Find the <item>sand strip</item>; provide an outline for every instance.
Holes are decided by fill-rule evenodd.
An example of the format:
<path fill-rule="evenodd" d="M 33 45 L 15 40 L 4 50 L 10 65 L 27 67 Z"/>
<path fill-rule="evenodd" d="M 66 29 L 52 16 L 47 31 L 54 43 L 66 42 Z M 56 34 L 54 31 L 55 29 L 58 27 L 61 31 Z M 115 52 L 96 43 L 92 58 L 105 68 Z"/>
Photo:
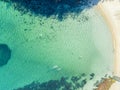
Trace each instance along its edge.
<path fill-rule="evenodd" d="M 115 57 L 114 66 L 113 75 L 116 76 L 120 77 L 120 0 L 107 0 L 102 2 L 101 2 L 97 5 L 97 9 L 99 10 L 101 14 L 104 18 L 109 26 L 112 34 L 113 40 L 114 49 Z M 118 82 L 114 83 L 111 87 L 110 90 L 120 90 L 120 82 Z"/>

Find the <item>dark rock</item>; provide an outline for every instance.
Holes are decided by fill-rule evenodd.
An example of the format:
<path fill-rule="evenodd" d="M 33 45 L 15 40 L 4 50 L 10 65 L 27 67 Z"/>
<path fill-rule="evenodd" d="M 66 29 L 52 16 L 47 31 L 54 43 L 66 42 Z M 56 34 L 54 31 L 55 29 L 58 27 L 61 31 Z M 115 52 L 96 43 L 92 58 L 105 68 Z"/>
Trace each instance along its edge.
<path fill-rule="evenodd" d="M 11 57 L 11 51 L 9 47 L 8 48 L 7 44 L 0 44 L 0 67 L 7 64 Z"/>
<path fill-rule="evenodd" d="M 93 73 L 91 73 L 90 76 L 91 76 L 90 79 L 91 80 L 94 78 L 95 74 Z"/>
<path fill-rule="evenodd" d="M 47 84 L 47 88 L 51 88 L 49 89 L 54 90 L 55 88 L 55 90 L 59 88 L 60 88 L 60 84 L 59 80 L 50 80 Z"/>
<path fill-rule="evenodd" d="M 80 84 L 80 85 L 82 89 L 87 82 L 87 80 L 85 79 L 83 80 L 82 80 Z"/>
<path fill-rule="evenodd" d="M 72 83 L 74 82 L 70 80 L 71 78 L 69 77 L 70 78 L 66 77 L 61 77 L 61 79 L 59 80 L 49 80 L 48 82 L 44 82 L 42 83 L 35 81 L 37 82 L 32 82 L 31 84 L 27 85 L 22 88 L 14 89 L 15 90 L 78 90 L 79 88 L 83 88 L 87 82 L 87 79 L 85 79 L 81 81 L 79 78 L 79 76 L 72 76 L 73 79 L 74 78 L 75 81 L 79 81 L 74 83 Z"/>
<path fill-rule="evenodd" d="M 64 89 L 67 90 L 72 90 L 72 83 L 68 82 L 66 82 L 64 86 L 65 86 Z"/>
<path fill-rule="evenodd" d="M 71 80 L 73 83 L 77 82 L 80 78 L 77 76 L 72 76 Z"/>
<path fill-rule="evenodd" d="M 81 76 L 84 77 L 87 75 L 84 73 L 82 73 Z"/>
<path fill-rule="evenodd" d="M 93 1 L 95 6 L 99 1 L 100 0 L 1 0 L 6 2 L 8 3 L 12 3 L 12 4 L 14 7 L 16 9 L 20 11 L 21 11 L 22 14 L 29 12 L 30 12 L 35 15 L 41 15 L 46 17 L 50 17 L 51 15 L 55 15 L 59 16 L 57 18 L 60 20 L 62 20 L 65 14 L 70 12 L 71 13 L 79 13 L 86 8 L 88 8 L 93 7 L 90 4 L 90 2 L 93 3 Z"/>
<path fill-rule="evenodd" d="M 61 77 L 60 83 L 62 87 L 63 86 L 64 86 L 66 82 L 67 82 L 65 77 Z"/>
<path fill-rule="evenodd" d="M 76 88 L 80 88 L 81 87 L 80 83 L 76 83 L 75 86 Z"/>

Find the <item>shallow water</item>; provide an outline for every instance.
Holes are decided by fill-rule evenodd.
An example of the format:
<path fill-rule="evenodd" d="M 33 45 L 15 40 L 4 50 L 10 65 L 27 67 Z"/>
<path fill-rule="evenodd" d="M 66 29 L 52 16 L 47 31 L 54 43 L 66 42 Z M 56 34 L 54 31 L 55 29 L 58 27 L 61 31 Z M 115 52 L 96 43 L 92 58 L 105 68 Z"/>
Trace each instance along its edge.
<path fill-rule="evenodd" d="M 59 79 L 63 76 L 70 77 L 74 75 L 78 75 L 82 73 L 88 74 L 93 73 L 95 73 L 95 77 L 92 81 L 88 81 L 88 84 L 84 87 L 85 89 L 83 90 L 89 90 L 86 88 L 94 88 L 90 85 L 93 85 L 97 79 L 99 79 L 106 74 L 110 75 L 112 74 L 113 60 L 113 49 L 111 35 L 108 28 L 103 19 L 99 14 L 98 12 L 93 9 L 85 10 L 79 15 L 76 17 L 72 17 L 72 14 L 69 14 L 66 19 L 62 20 L 64 21 L 59 21 L 53 17 L 49 18 L 34 16 L 29 16 L 29 14 L 30 13 L 21 15 L 20 12 L 16 11 L 11 7 L 4 3 L 0 2 L 0 43 L 4 43 L 8 45 L 12 51 L 12 55 L 11 58 L 7 64 L 2 67 L 0 67 L 0 90 L 11 90 L 29 84 L 34 81 L 39 80 L 40 82 L 44 82 L 50 80 Z"/>

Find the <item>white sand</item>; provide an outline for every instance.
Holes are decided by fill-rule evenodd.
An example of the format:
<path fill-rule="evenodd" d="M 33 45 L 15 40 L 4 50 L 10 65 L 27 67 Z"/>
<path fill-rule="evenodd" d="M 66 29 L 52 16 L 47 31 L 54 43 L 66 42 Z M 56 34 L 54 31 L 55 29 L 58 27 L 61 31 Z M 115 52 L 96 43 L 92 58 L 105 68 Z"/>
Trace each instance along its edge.
<path fill-rule="evenodd" d="M 114 45 L 115 61 L 114 66 L 113 75 L 116 76 L 120 77 L 120 0 L 104 0 L 103 2 L 101 1 L 97 6 L 97 8 L 100 12 L 106 21 L 109 26 L 112 33 L 113 41 Z M 110 90 L 120 90 L 120 82 L 117 82 L 115 83 L 111 86 Z"/>

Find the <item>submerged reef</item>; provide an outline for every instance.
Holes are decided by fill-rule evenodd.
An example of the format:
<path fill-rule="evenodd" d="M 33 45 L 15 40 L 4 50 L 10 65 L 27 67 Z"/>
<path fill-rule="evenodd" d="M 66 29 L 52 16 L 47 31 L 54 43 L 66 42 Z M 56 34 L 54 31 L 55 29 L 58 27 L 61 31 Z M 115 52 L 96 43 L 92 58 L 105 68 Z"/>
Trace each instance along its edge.
<path fill-rule="evenodd" d="M 44 16 L 49 17 L 53 15 L 55 15 L 59 20 L 63 19 L 63 16 L 68 13 L 73 13 L 77 14 L 79 13 L 86 8 L 89 8 L 95 5 L 100 1 L 98 0 L 1 0 L 7 2 L 8 2 L 8 3 L 13 5 L 15 9 L 16 9 L 22 12 L 23 13 L 32 12 L 30 13 L 36 15 L 40 15 Z"/>
<path fill-rule="evenodd" d="M 11 51 L 7 44 L 0 44 L 0 67 L 6 65 L 10 59 L 11 57 Z"/>
<path fill-rule="evenodd" d="M 91 77 L 87 78 L 87 76 L 84 72 L 84 76 L 83 74 L 75 76 L 69 77 L 61 77 L 60 80 L 50 80 L 46 82 L 41 83 L 38 81 L 33 81 L 32 83 L 21 88 L 15 89 L 13 90 L 78 90 L 78 88 L 82 88 L 82 90 L 87 83 L 87 81 L 92 80 L 90 78 L 92 77 L 93 80 L 95 74 L 93 73 L 89 75 Z"/>

